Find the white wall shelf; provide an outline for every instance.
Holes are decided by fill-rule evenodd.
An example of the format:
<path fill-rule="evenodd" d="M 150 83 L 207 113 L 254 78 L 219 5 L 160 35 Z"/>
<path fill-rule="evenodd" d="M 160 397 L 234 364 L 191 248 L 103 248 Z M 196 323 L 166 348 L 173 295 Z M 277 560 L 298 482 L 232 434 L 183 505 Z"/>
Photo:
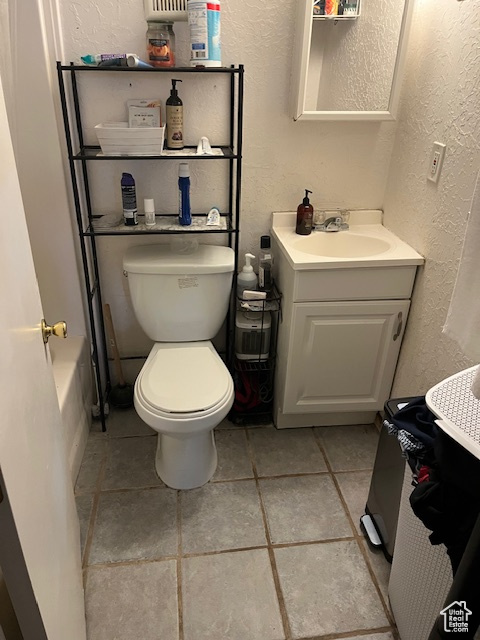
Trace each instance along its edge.
<path fill-rule="evenodd" d="M 337 23 L 338 22 L 357 20 L 359 14 L 354 15 L 350 16 L 340 15 L 333 15 L 329 16 L 321 15 L 313 15 L 313 21 L 321 21 Z"/>

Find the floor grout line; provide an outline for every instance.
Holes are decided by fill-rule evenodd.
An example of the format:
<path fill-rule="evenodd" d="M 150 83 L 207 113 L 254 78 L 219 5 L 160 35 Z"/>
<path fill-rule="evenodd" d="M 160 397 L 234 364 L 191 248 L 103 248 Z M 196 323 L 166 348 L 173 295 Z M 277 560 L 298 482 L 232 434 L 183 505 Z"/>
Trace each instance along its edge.
<path fill-rule="evenodd" d="M 106 472 L 108 450 L 105 444 L 103 455 L 99 467 L 93 498 L 92 506 L 85 544 L 83 551 L 82 564 L 83 569 L 87 569 L 93 538 L 94 530 L 96 522 L 100 497 L 100 488 Z M 84 582 L 86 577 L 84 573 Z"/>
<path fill-rule="evenodd" d="M 371 466 L 369 467 L 361 468 L 346 470 L 333 470 L 332 468 L 332 473 L 335 475 L 343 475 L 348 474 L 363 473 L 368 472 L 372 473 L 373 471 L 373 467 Z"/>
<path fill-rule="evenodd" d="M 244 547 L 239 547 L 200 552 L 192 552 L 182 553 L 182 556 L 176 555 L 160 556 L 153 558 L 133 559 L 118 561 L 103 562 L 86 565 L 86 568 L 95 567 L 106 567 L 122 565 L 142 564 L 158 562 L 180 558 L 187 559 L 205 557 L 250 551 L 255 550 L 264 550 L 270 547 L 274 550 L 295 547 L 319 545 L 341 542 L 350 542 L 357 539 L 353 536 L 348 536 L 339 538 L 331 538 L 320 540 L 315 540 L 295 542 L 278 543 L 274 543 Z"/>
<path fill-rule="evenodd" d="M 386 617 L 389 622 L 392 626 L 395 626 L 395 621 L 388 605 L 386 601 L 380 588 L 380 586 L 376 576 L 366 548 L 362 543 L 365 538 L 358 536 L 356 541 L 361 553 L 365 561 L 369 572 L 376 589 L 385 612 Z"/>
<path fill-rule="evenodd" d="M 359 469 L 343 471 L 331 471 L 308 472 L 270 475 L 264 476 L 257 475 L 258 481 L 303 477 L 338 475 L 372 472 L 372 468 L 366 468 L 364 469 Z M 174 490 L 163 483 L 156 485 L 143 485 L 119 488 L 105 489 L 100 489 L 98 493 L 103 494 L 125 493 L 139 491 L 148 491 L 162 489 Z M 246 482 L 256 480 L 255 476 L 227 479 L 210 480 L 208 484 L 226 484 L 238 482 Z M 95 488 L 94 490 L 77 492 L 74 496 L 79 497 L 89 495 L 94 495 L 97 491 Z"/>
<path fill-rule="evenodd" d="M 359 535 L 354 521 L 347 503 L 341 491 L 340 486 L 327 456 L 319 435 L 314 432 L 317 445 L 322 452 L 326 460 L 327 466 L 329 470 L 336 489 L 354 534 L 354 538 L 361 553 L 365 561 L 370 577 L 379 597 L 382 606 L 387 619 L 391 626 L 395 626 L 395 622 L 381 591 L 380 586 L 367 553 L 363 544 L 362 543 L 365 539 L 363 535 Z"/>
<path fill-rule="evenodd" d="M 162 562 L 166 562 L 179 559 L 177 555 L 171 555 L 167 556 L 164 556 L 149 558 L 126 560 L 105 562 L 90 564 L 85 568 L 89 570 L 94 569 L 116 568 L 117 567 L 135 565 L 141 565 L 157 563 Z"/>
<path fill-rule="evenodd" d="M 180 490 L 177 490 L 177 553 L 178 557 L 176 562 L 177 566 L 177 595 L 178 617 L 178 634 L 179 640 L 184 640 L 183 607 L 183 594 L 182 561 L 182 509 L 181 511 L 182 494 Z"/>
<path fill-rule="evenodd" d="M 106 435 L 106 436 L 108 440 L 128 439 L 143 438 L 150 438 L 154 437 L 158 435 L 156 432 L 154 432 L 150 434 L 134 434 L 116 435 L 108 434 L 108 431 Z"/>
<path fill-rule="evenodd" d="M 300 640 L 349 640 L 364 636 L 371 636 L 372 634 L 389 633 L 393 632 L 392 628 L 388 626 L 378 627 L 370 629 L 359 629 L 351 631 L 336 633 L 321 635 L 307 636 L 297 639 Z"/>
<path fill-rule="evenodd" d="M 264 544 L 262 545 L 251 546 L 245 547 L 239 547 L 202 552 L 188 552 L 183 554 L 181 558 L 186 559 L 205 557 L 212 556 L 223 555 L 231 553 L 236 553 L 248 551 L 267 549 L 269 545 Z"/>
<path fill-rule="evenodd" d="M 347 542 L 356 540 L 354 536 L 343 536 L 345 537 L 340 537 L 323 539 L 319 540 L 301 541 L 281 543 L 272 543 L 272 549 L 280 549 L 313 545 L 317 546 L 318 545 L 334 543 L 341 542 Z"/>
<path fill-rule="evenodd" d="M 255 457 L 249 434 L 246 428 L 245 433 L 247 441 L 247 448 L 250 458 L 255 479 L 262 517 L 265 531 L 265 535 L 267 542 L 267 547 L 273 579 L 275 589 L 281 617 L 285 640 L 291 640 L 292 635 L 281 584 L 269 530 L 266 511 L 260 489 Z"/>
<path fill-rule="evenodd" d="M 328 471 L 319 471 L 317 472 L 302 472 L 296 473 L 276 474 L 263 476 L 257 474 L 258 480 L 268 480 L 282 478 L 294 478 L 298 477 L 321 476 L 330 474 Z M 208 484 L 214 484 L 232 482 L 236 482 L 256 479 L 253 475 L 249 477 L 239 478 L 225 479 L 211 480 Z"/>
<path fill-rule="evenodd" d="M 171 491 L 175 490 L 163 484 L 160 485 L 151 485 L 141 486 L 129 487 L 114 489 L 100 489 L 100 494 L 106 495 L 111 494 L 126 493 L 142 491 L 152 491 L 160 489 L 167 489 Z"/>
<path fill-rule="evenodd" d="M 316 443 L 318 447 L 325 459 L 328 471 L 329 474 L 333 482 L 339 498 L 348 520 L 353 533 L 354 538 L 357 534 L 357 531 L 346 502 L 344 498 L 332 467 L 328 458 L 325 450 L 318 434 L 314 430 L 314 436 Z"/>

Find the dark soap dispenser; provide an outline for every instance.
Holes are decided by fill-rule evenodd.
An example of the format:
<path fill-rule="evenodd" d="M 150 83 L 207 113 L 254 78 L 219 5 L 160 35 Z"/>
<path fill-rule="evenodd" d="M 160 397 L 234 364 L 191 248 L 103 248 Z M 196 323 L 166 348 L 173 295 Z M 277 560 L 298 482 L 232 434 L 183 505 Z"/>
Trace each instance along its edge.
<path fill-rule="evenodd" d="M 311 233 L 312 229 L 313 212 L 314 212 L 313 206 L 310 203 L 308 194 L 313 193 L 306 189 L 305 192 L 305 196 L 302 202 L 297 209 L 296 233 L 300 235 L 308 235 Z"/>

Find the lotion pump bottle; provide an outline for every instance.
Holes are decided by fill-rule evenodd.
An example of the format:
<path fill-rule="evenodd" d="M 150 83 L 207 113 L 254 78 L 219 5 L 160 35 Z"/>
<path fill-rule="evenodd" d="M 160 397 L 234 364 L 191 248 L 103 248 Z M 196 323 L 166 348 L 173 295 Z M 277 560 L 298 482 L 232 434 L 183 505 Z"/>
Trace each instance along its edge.
<path fill-rule="evenodd" d="M 237 296 L 242 298 L 244 290 L 257 290 L 257 276 L 254 272 L 251 264 L 251 260 L 256 258 L 252 253 L 245 253 L 245 264 L 242 270 L 238 275 L 237 280 Z"/>
<path fill-rule="evenodd" d="M 170 96 L 166 102 L 167 145 L 167 149 L 184 149 L 183 126 L 183 101 L 179 98 L 176 86 L 176 82 L 182 82 L 182 80 L 172 79 L 172 88 L 170 92 Z"/>
<path fill-rule="evenodd" d="M 314 210 L 310 202 L 308 194 L 313 193 L 306 189 L 305 192 L 305 196 L 302 202 L 297 209 L 296 233 L 300 235 L 309 235 L 312 230 L 312 222 Z"/>

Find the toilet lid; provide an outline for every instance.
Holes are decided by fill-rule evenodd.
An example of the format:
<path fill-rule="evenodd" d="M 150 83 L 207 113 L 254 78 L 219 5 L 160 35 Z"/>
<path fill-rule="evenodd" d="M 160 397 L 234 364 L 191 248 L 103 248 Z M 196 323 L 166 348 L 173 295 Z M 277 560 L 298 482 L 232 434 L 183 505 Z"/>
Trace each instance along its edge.
<path fill-rule="evenodd" d="M 190 413 L 206 410 L 218 404 L 227 394 L 231 377 L 221 358 L 208 346 L 181 346 L 177 347 L 160 348 L 152 359 L 147 365 L 140 380 L 141 393 L 151 406 L 162 411 L 172 413 Z"/>

